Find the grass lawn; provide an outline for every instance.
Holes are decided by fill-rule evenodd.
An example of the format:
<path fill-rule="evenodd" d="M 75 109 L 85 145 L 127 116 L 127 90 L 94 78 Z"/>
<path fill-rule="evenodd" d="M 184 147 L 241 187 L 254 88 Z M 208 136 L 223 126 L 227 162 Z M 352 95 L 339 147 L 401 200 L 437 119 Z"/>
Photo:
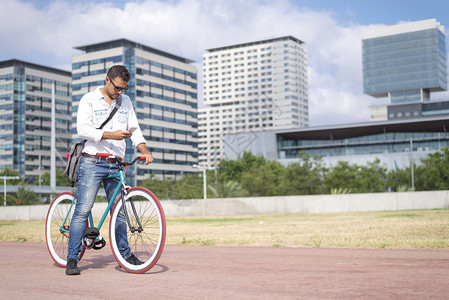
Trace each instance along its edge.
<path fill-rule="evenodd" d="M 167 218 L 167 244 L 205 245 L 218 246 L 254 246 L 277 247 L 331 247 L 382 248 L 436 248 L 445 249 L 449 248 L 449 210 L 413 210 L 411 211 L 398 211 L 376 212 L 280 215 L 259 215 L 216 217 L 177 217 Z M 45 220 L 36 220 L 32 221 L 0 221 L 0 241 L 23 241 L 45 242 L 44 232 L 45 228 Z M 101 230 L 102 236 L 108 237 L 108 223 Z"/>

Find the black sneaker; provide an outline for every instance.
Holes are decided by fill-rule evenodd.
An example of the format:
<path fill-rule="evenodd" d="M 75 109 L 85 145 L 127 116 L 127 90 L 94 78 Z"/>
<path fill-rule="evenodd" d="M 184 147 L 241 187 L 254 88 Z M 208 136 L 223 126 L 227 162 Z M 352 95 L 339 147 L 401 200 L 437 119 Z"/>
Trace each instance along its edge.
<path fill-rule="evenodd" d="M 78 267 L 77 266 L 77 259 L 73 258 L 71 258 L 67 260 L 66 275 L 80 275 L 80 271 Z"/>
<path fill-rule="evenodd" d="M 144 263 L 138 259 L 134 254 L 130 254 L 132 255 L 130 256 L 129 257 L 125 259 L 128 263 L 135 265 L 140 265 Z"/>

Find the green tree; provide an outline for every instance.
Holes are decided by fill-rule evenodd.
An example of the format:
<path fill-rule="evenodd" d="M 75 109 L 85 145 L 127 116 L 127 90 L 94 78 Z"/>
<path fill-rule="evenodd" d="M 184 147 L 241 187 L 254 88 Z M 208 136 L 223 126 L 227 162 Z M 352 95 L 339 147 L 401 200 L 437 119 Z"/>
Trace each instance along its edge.
<path fill-rule="evenodd" d="M 203 180 L 201 176 L 197 175 L 186 175 L 179 180 L 175 181 L 174 191 L 175 195 L 175 199 L 198 199 L 203 197 Z"/>
<path fill-rule="evenodd" d="M 261 166 L 266 164 L 266 159 L 262 156 L 256 156 L 249 152 L 244 152 L 242 156 L 237 160 L 230 160 L 224 159 L 220 161 L 218 168 L 218 179 L 223 182 L 231 181 L 235 181 L 240 182 L 242 174 L 247 171 L 256 166 Z"/>
<path fill-rule="evenodd" d="M 203 182 L 201 177 L 197 175 L 185 175 L 182 179 L 176 180 L 170 178 L 166 179 L 159 179 L 153 175 L 143 181 L 139 185 L 146 188 L 150 190 L 160 199 L 197 199 L 203 197 L 202 192 L 203 191 L 202 184 Z"/>
<path fill-rule="evenodd" d="M 218 174 L 219 180 L 224 181 L 222 182 L 233 181 L 239 181 L 242 173 L 244 170 L 243 165 L 242 165 L 240 160 L 232 160 L 224 159 L 220 161 L 218 168 Z"/>
<path fill-rule="evenodd" d="M 290 163 L 286 168 L 283 179 L 283 195 L 303 195 L 322 194 L 326 192 L 325 188 L 324 179 L 327 170 L 323 165 L 322 159 L 316 154 L 313 158 L 307 152 L 300 152 L 298 155 L 300 159 L 300 162 Z"/>
<path fill-rule="evenodd" d="M 329 191 L 334 190 L 347 190 L 350 192 L 354 192 L 354 182 L 356 181 L 358 169 L 358 166 L 354 165 L 350 165 L 347 161 L 338 161 L 336 166 L 333 167 L 326 175 L 325 179 L 325 183 Z"/>
<path fill-rule="evenodd" d="M 242 173 L 241 177 L 240 182 L 243 188 L 248 192 L 250 196 L 267 196 L 282 195 L 283 180 L 284 176 L 285 169 L 279 162 L 275 161 L 269 161 L 262 164 L 256 163 L 251 165 L 251 167 Z"/>
<path fill-rule="evenodd" d="M 243 189 L 242 188 L 238 182 L 234 181 L 229 181 L 225 183 L 220 183 L 215 186 L 215 184 L 208 184 L 208 192 L 210 196 L 210 198 L 226 198 L 239 197 L 243 197 L 247 196 L 248 192 Z"/>
<path fill-rule="evenodd" d="M 23 183 L 21 178 L 20 180 L 20 177 L 19 172 L 8 168 L 9 167 L 5 167 L 4 169 L 0 171 L 0 176 L 17 177 L 19 177 L 19 179 L 7 179 L 6 182 L 7 185 L 18 185 L 22 183 Z M 7 205 L 15 205 L 14 203 L 14 199 L 11 194 L 7 194 L 6 201 Z M 2 194 L 1 198 L 2 200 L 2 204 L 4 201 L 4 197 Z M 3 180 L 0 181 L 2 185 L 4 184 Z"/>
<path fill-rule="evenodd" d="M 387 174 L 387 184 L 391 191 L 393 192 L 406 191 L 417 190 L 416 185 L 423 186 L 420 184 L 423 171 L 421 166 L 417 166 L 414 162 L 414 175 L 415 189 L 412 188 L 412 183 L 411 168 L 407 167 L 402 169 L 390 170 Z"/>
<path fill-rule="evenodd" d="M 38 201 L 38 196 L 28 188 L 24 186 L 21 186 L 17 191 L 17 192 L 7 195 L 7 204 L 10 205 L 29 205 L 36 204 Z"/>
<path fill-rule="evenodd" d="M 174 197 L 173 193 L 173 189 L 174 183 L 172 179 L 160 179 L 153 175 L 151 175 L 151 176 L 141 182 L 140 182 L 139 186 L 146 188 L 153 192 L 159 199 L 171 199 Z"/>
<path fill-rule="evenodd" d="M 422 164 L 416 169 L 416 173 L 417 179 L 415 186 L 417 187 L 417 190 L 449 190 L 449 147 L 446 146 L 442 151 L 438 151 L 430 154 L 425 158 L 421 160 Z"/>
<path fill-rule="evenodd" d="M 358 193 L 381 192 L 385 191 L 388 184 L 387 181 L 387 169 L 379 165 L 381 160 L 377 159 L 375 161 L 369 162 L 367 166 L 360 166 L 356 164 L 351 165 L 345 161 L 339 161 L 335 167 L 327 174 L 325 180 L 328 191 L 337 190 L 346 190 L 352 193 Z"/>
<path fill-rule="evenodd" d="M 299 155 L 300 161 L 290 164 L 286 167 L 275 161 L 268 161 L 261 156 L 256 156 L 249 152 L 245 152 L 238 160 L 221 160 L 217 171 L 207 170 L 208 197 L 217 197 L 266 196 L 281 195 L 294 195 L 336 193 L 357 193 L 380 192 L 386 191 L 390 187 L 392 191 L 411 190 L 411 172 L 410 168 L 386 172 L 386 168 L 382 167 L 378 159 L 363 166 L 340 161 L 330 170 L 324 167 L 322 160 L 319 156 L 312 157 L 303 151 Z M 416 190 L 449 189 L 449 151 L 447 147 L 443 151 L 431 154 L 424 160 L 422 165 L 414 166 L 414 180 Z M 195 199 L 203 197 L 203 183 L 202 174 L 185 176 L 180 180 L 166 179 L 157 179 L 153 176 L 144 181 L 140 184 L 150 189 L 161 199 Z"/>
<path fill-rule="evenodd" d="M 387 168 L 380 166 L 380 161 L 377 157 L 374 162 L 368 162 L 367 166 L 363 166 L 359 167 L 359 170 L 356 182 L 359 188 L 359 192 L 364 193 L 368 193 L 383 192 L 387 190 Z"/>
<path fill-rule="evenodd" d="M 56 185 L 59 186 L 71 186 L 71 183 L 68 176 L 61 174 L 65 171 L 61 169 L 56 169 Z M 46 185 L 49 186 L 50 184 L 50 172 L 46 172 L 41 175 L 42 183 L 42 185 Z M 38 184 L 38 182 L 34 183 L 37 184 Z"/>
<path fill-rule="evenodd" d="M 7 167 L 6 167 L 0 172 L 0 176 L 16 177 L 20 177 L 19 172 L 14 170 L 12 170 Z M 22 183 L 22 179 L 8 179 L 7 182 L 8 185 L 17 185 L 21 183 Z"/>

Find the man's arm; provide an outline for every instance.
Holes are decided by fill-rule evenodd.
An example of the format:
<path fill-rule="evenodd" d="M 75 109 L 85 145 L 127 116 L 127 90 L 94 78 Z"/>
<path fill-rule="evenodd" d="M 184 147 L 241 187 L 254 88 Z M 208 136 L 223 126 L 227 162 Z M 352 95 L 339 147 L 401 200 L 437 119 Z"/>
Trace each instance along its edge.
<path fill-rule="evenodd" d="M 82 97 L 79 103 L 77 119 L 77 132 L 80 138 L 89 140 L 99 144 L 102 138 L 102 130 L 97 129 L 93 126 L 94 118 L 93 112 L 92 101 L 95 101 L 93 93 L 88 93 Z"/>
<path fill-rule="evenodd" d="M 145 143 L 140 143 L 142 144 L 137 145 L 137 147 L 141 153 L 145 158 L 145 165 L 147 165 L 153 162 L 154 161 L 154 157 L 150 154 L 147 148 Z"/>
<path fill-rule="evenodd" d="M 132 133 L 128 131 L 118 130 L 117 131 L 111 132 L 103 132 L 102 139 L 102 140 L 107 139 L 118 140 L 122 140 L 131 137 Z"/>

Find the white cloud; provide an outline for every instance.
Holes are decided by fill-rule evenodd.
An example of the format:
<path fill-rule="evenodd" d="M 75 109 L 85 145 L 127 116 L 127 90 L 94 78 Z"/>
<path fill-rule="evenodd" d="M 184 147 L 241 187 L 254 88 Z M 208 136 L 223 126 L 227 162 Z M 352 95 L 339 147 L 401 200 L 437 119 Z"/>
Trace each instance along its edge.
<path fill-rule="evenodd" d="M 39 55 L 52 56 L 52 66 L 70 70 L 71 56 L 80 52 L 72 47 L 121 38 L 126 38 L 146 45 L 201 62 L 202 55 L 205 49 L 288 35 L 292 35 L 306 42 L 309 58 L 309 105 L 311 126 L 368 121 L 369 117 L 368 106 L 375 101 L 370 97 L 364 95 L 362 89 L 361 52 L 361 40 L 364 27 L 356 24 L 342 26 L 337 23 L 329 13 L 298 8 L 289 1 L 236 0 L 220 1 L 207 0 L 153 1 L 128 2 L 120 9 L 110 4 L 59 0 L 51 2 L 44 8 L 37 8 L 30 4 L 16 0 L 7 0 L 3 5 L 0 14 L 0 40 L 4 54 L 14 55 L 15 58 L 32 57 L 32 62 L 48 65 L 48 61 L 39 61 Z M 4 56 L 0 59 L 13 58 Z"/>

